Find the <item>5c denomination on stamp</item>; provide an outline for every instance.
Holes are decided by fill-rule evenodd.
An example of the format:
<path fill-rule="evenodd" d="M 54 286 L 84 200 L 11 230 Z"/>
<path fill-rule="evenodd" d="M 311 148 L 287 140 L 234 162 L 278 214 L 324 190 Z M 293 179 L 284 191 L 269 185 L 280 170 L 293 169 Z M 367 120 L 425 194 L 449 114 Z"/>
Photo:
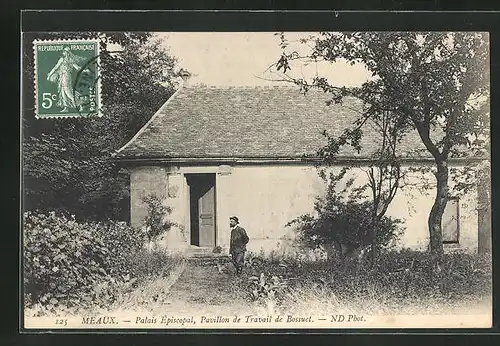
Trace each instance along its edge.
<path fill-rule="evenodd" d="M 34 42 L 35 65 L 35 100 L 36 118 L 88 117 L 101 115 L 100 75 L 99 54 L 99 41 L 92 39 L 82 39 L 80 40 L 46 40 Z"/>

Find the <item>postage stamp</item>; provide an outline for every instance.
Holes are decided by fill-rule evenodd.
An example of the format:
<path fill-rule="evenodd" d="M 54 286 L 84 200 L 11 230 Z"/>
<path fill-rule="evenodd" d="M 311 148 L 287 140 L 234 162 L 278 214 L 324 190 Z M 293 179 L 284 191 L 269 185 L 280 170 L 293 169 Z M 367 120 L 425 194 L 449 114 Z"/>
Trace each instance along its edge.
<path fill-rule="evenodd" d="M 60 40 L 34 41 L 35 97 L 36 118 L 88 117 L 101 115 L 100 110 L 101 103 L 100 90 L 99 41 L 92 39 L 83 40 Z"/>

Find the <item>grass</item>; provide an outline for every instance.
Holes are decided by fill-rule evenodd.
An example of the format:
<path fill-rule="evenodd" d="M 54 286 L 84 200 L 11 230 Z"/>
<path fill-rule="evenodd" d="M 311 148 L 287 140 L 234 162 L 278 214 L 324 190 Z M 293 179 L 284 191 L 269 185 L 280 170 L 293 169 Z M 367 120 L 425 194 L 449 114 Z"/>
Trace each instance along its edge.
<path fill-rule="evenodd" d="M 276 297 L 277 306 L 276 310 L 282 313 L 307 313 L 322 314 L 338 313 L 393 314 L 436 314 L 464 312 L 473 310 L 478 311 L 491 311 L 491 294 L 492 286 L 491 257 L 462 254 L 447 254 L 439 271 L 434 268 L 428 254 L 414 251 L 382 253 L 374 266 L 356 264 L 348 261 L 342 264 L 325 261 L 302 262 L 291 258 L 284 259 L 268 258 L 261 259 L 251 270 L 251 275 L 262 273 L 267 277 L 277 276 L 282 282 L 286 283 L 287 289 Z"/>
<path fill-rule="evenodd" d="M 99 313 L 118 314 L 122 312 L 133 312 L 156 315 L 167 312 L 183 315 L 219 315 L 228 316 L 292 314 L 302 315 L 359 314 L 408 314 L 483 313 L 491 311 L 491 257 L 460 254 L 446 255 L 440 271 L 433 270 L 427 254 L 413 251 L 383 253 L 375 266 L 358 266 L 351 262 L 340 264 L 322 260 L 308 261 L 276 256 L 264 257 L 248 255 L 248 265 L 241 276 L 236 276 L 229 258 L 209 259 L 187 259 L 169 256 L 161 251 L 143 252 L 137 259 L 133 270 L 138 279 L 130 286 L 116 289 L 114 303 L 106 306 L 97 305 L 86 313 Z M 26 312 L 32 316 L 38 311 L 32 310 Z"/>
<path fill-rule="evenodd" d="M 126 310 L 141 309 L 155 311 L 154 307 L 160 307 L 169 303 L 170 299 L 170 291 L 172 286 L 177 282 L 179 278 L 186 269 L 186 262 L 179 259 L 174 261 L 176 263 L 175 266 L 170 265 L 170 270 L 167 275 L 163 270 L 162 275 L 156 276 L 150 276 L 142 279 L 137 287 L 130 292 L 121 295 L 109 309 L 112 310 L 121 309 Z"/>

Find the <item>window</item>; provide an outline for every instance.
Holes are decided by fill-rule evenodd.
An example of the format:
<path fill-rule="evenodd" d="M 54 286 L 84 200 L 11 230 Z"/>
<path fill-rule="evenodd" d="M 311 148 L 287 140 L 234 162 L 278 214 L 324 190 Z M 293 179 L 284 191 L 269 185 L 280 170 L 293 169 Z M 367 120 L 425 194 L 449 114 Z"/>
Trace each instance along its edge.
<path fill-rule="evenodd" d="M 443 241 L 444 244 L 459 244 L 459 200 L 455 198 L 450 200 L 449 199 L 443 215 L 442 223 Z"/>

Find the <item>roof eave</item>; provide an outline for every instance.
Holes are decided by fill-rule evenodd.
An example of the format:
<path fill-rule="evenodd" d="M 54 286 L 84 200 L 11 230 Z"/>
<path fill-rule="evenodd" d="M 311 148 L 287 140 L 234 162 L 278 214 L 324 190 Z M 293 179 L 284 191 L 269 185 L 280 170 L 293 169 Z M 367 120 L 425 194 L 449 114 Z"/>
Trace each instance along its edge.
<path fill-rule="evenodd" d="M 312 156 L 306 157 L 147 157 L 113 157 L 114 160 L 124 165 L 138 165 L 193 164 L 261 164 L 294 163 L 321 164 L 321 158 Z M 374 162 L 373 158 L 365 157 L 357 157 L 347 156 L 345 157 L 340 157 L 336 160 L 336 164 L 340 165 L 345 164 L 364 164 Z M 489 159 L 484 157 L 462 157 L 458 158 L 451 158 L 447 161 L 451 164 L 459 164 L 476 163 Z M 434 163 L 434 159 L 423 157 L 410 157 L 406 158 L 402 158 L 400 162 L 409 164 L 414 163 L 420 163 L 424 164 Z"/>

